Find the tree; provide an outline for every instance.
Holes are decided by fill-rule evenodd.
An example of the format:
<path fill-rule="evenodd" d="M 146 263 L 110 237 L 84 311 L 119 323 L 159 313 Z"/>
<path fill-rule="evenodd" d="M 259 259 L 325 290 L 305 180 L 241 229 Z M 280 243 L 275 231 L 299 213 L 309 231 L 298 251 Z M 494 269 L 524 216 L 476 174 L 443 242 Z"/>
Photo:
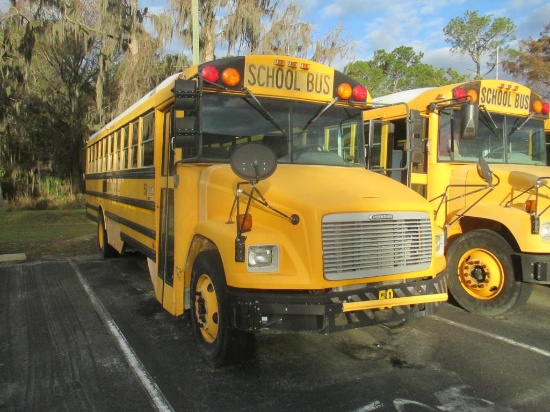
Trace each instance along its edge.
<path fill-rule="evenodd" d="M 516 26 L 509 18 L 501 17 L 493 19 L 491 15 L 479 16 L 477 11 L 466 11 L 463 17 L 456 17 L 452 19 L 443 30 L 446 41 L 451 43 L 451 52 L 470 56 L 473 61 L 476 65 L 476 78 L 480 79 L 484 76 L 481 73 L 481 66 L 484 58 L 488 58 L 488 65 L 489 69 L 484 75 L 489 73 L 496 67 L 496 60 L 497 50 L 505 50 L 507 43 L 515 38 L 514 33 Z"/>
<path fill-rule="evenodd" d="M 269 22 L 273 18 L 278 1 L 273 2 L 270 0 L 232 0 L 230 7 L 233 11 L 224 19 L 223 34 L 223 38 L 227 40 L 228 46 L 228 52 L 236 47 L 238 42 L 252 53 L 256 53 L 260 50 L 263 22 L 265 21 Z"/>
<path fill-rule="evenodd" d="M 304 22 L 300 19 L 302 10 L 292 3 L 280 12 L 274 14 L 271 25 L 266 31 L 261 41 L 261 51 L 265 53 L 289 55 L 306 58 L 309 51 L 312 46 L 312 38 L 313 28 L 311 24 Z"/>
<path fill-rule="evenodd" d="M 116 104 L 120 97 L 134 101 L 151 88 L 151 72 L 155 67 L 155 41 L 140 34 L 145 33 L 141 26 L 144 13 L 136 7 L 137 0 L 76 0 L 69 2 L 46 0 L 12 1 L 12 7 L 0 19 L 0 32 L 3 40 L 0 45 L 2 90 L 0 98 L 4 104 L 0 110 L 0 162 L 16 191 L 21 194 L 40 194 L 40 185 L 35 184 L 42 170 L 56 178 L 71 180 L 74 194 L 82 188 L 83 148 L 92 126 L 120 111 Z M 139 75 L 132 75 L 135 70 Z"/>
<path fill-rule="evenodd" d="M 421 63 L 422 53 L 415 53 L 411 47 L 401 46 L 389 53 L 381 49 L 376 51 L 371 61 L 360 61 L 348 64 L 344 69 L 345 73 L 349 75 L 365 85 L 374 96 L 380 96 L 400 91 L 423 87 L 437 86 L 465 81 L 469 76 L 461 75 L 451 68 L 445 69 L 437 69 L 430 65 Z"/>
<path fill-rule="evenodd" d="M 338 56 L 344 59 L 351 51 L 351 42 L 341 38 L 342 27 L 330 31 L 323 39 L 315 40 L 313 26 L 300 19 L 301 10 L 293 0 L 283 7 L 283 0 L 212 0 L 200 2 L 199 18 L 200 34 L 200 63 L 216 58 L 215 53 L 219 48 L 221 42 L 227 45 L 227 55 L 256 53 L 261 54 L 284 54 L 312 59 L 322 63 L 330 63 Z M 170 40 L 177 36 L 187 48 L 191 46 L 191 0 L 171 0 L 175 25 L 154 25 L 160 37 Z"/>
<path fill-rule="evenodd" d="M 502 63 L 503 69 L 507 72 L 518 78 L 525 79 L 527 85 L 537 91 L 548 99 L 550 99 L 550 22 L 540 34 L 540 38 L 536 39 L 529 38 L 529 39 L 519 41 L 519 50 L 509 49 Z"/>
<path fill-rule="evenodd" d="M 413 66 L 418 65 L 423 57 L 423 52 L 415 53 L 412 47 L 401 46 L 388 53 L 382 49 L 378 50 L 374 53 L 374 57 L 372 61 L 375 67 L 377 67 L 381 69 L 387 78 L 387 88 L 391 89 L 391 93 L 398 91 L 399 82 L 405 77 L 408 69 Z"/>

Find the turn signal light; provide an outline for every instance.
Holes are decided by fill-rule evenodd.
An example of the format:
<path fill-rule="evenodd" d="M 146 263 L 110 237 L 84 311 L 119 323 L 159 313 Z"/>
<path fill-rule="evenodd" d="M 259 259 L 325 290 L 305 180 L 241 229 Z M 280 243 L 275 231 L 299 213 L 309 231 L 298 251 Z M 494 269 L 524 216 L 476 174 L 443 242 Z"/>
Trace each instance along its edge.
<path fill-rule="evenodd" d="M 525 208 L 528 213 L 534 213 L 536 212 L 537 204 L 536 200 L 527 200 L 525 203 Z"/>
<path fill-rule="evenodd" d="M 237 220 L 238 228 L 241 228 L 242 232 L 246 232 L 251 230 L 252 228 L 252 215 L 248 214 L 245 215 L 241 214 L 237 216 Z"/>

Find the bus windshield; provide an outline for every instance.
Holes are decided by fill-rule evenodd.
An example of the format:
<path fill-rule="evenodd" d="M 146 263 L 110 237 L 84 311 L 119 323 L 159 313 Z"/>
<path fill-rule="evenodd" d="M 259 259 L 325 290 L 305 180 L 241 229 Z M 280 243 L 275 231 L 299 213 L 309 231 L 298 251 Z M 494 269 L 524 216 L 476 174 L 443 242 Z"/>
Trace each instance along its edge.
<path fill-rule="evenodd" d="M 460 116 L 454 116 L 454 128 L 455 144 L 454 159 L 462 161 L 476 161 L 479 156 L 483 156 L 489 163 L 503 163 L 533 165 L 546 165 L 546 155 L 544 126 L 542 121 L 536 119 L 488 112 L 480 107 L 476 139 L 460 139 L 459 132 L 460 128 L 459 121 Z M 442 111 L 442 117 L 440 135 L 440 139 L 450 135 L 450 131 L 444 128 L 450 128 L 450 120 L 445 118 L 451 115 L 450 111 Z"/>
<path fill-rule="evenodd" d="M 338 106 L 330 103 L 319 103 L 260 97 L 250 95 L 242 96 L 214 93 L 204 93 L 202 103 L 202 154 L 198 161 L 228 161 L 232 150 L 236 145 L 248 142 L 256 142 L 268 146 L 275 152 L 279 163 L 289 163 L 365 167 L 363 152 L 363 134 L 361 110 L 354 108 Z"/>

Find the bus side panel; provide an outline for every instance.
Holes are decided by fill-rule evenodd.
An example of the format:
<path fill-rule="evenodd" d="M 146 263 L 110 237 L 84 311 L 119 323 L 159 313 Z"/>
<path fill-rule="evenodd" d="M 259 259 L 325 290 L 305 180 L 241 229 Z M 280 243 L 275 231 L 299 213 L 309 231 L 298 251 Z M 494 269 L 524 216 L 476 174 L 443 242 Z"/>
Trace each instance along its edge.
<path fill-rule="evenodd" d="M 203 246 L 199 246 L 199 249 L 191 253 L 191 243 L 195 233 L 195 227 L 198 221 L 199 212 L 198 207 L 198 189 L 200 177 L 204 168 L 197 167 L 197 165 L 184 165 L 178 165 L 177 172 L 179 183 L 174 189 L 174 203 L 176 206 L 174 212 L 174 232 L 178 234 L 175 238 L 174 251 L 174 283 L 172 291 L 174 300 L 173 311 L 176 314 L 182 314 L 185 309 L 189 308 L 189 302 L 185 301 L 185 296 L 188 296 L 191 278 L 191 272 L 194 258 Z"/>

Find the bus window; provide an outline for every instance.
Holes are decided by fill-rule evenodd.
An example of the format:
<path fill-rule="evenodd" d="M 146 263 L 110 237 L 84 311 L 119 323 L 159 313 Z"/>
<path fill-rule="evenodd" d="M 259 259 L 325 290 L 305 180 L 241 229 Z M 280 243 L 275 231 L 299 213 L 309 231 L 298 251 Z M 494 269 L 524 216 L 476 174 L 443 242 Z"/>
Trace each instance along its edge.
<path fill-rule="evenodd" d="M 153 165 L 154 159 L 154 112 L 150 112 L 142 118 L 142 139 L 141 148 L 142 146 L 141 166 L 149 166 Z"/>
<path fill-rule="evenodd" d="M 114 134 L 114 138 L 113 142 L 114 146 L 113 148 L 114 152 L 113 161 L 113 170 L 119 170 L 120 160 L 120 132 L 118 129 Z"/>
<path fill-rule="evenodd" d="M 129 125 L 127 125 L 121 129 L 121 146 L 122 150 L 121 157 L 121 169 L 126 169 L 128 166 L 128 156 L 129 134 Z"/>
<path fill-rule="evenodd" d="M 453 115 L 453 109 L 448 110 L 441 110 L 440 115 L 441 120 L 440 124 L 438 140 L 438 152 L 440 161 L 452 161 L 457 157 L 461 156 L 460 144 L 462 143 L 460 140 L 460 126 L 458 120 Z"/>
<path fill-rule="evenodd" d="M 137 167 L 138 155 L 138 148 L 139 126 L 139 122 L 140 121 L 136 120 L 131 123 L 131 139 L 128 139 L 129 151 L 130 156 L 129 161 L 129 168 L 133 168 Z"/>

